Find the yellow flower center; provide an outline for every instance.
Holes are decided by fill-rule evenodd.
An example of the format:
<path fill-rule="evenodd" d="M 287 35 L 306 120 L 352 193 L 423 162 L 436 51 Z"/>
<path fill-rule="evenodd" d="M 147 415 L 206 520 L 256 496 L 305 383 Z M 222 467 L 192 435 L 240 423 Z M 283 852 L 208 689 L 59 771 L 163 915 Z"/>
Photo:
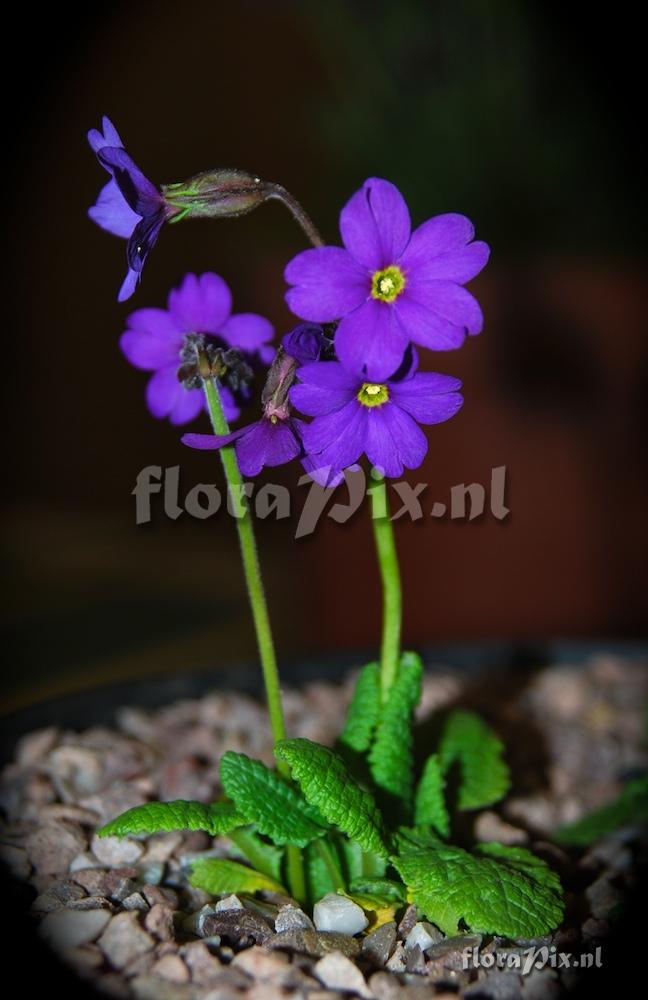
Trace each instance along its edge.
<path fill-rule="evenodd" d="M 406 282 L 405 276 L 401 269 L 396 265 L 392 265 L 382 270 L 374 272 L 372 279 L 371 294 L 373 298 L 389 303 L 393 302 L 404 289 Z"/>
<path fill-rule="evenodd" d="M 357 398 L 362 405 L 370 407 L 380 406 L 389 400 L 389 391 L 386 385 L 371 383 L 364 383 L 358 393 Z"/>

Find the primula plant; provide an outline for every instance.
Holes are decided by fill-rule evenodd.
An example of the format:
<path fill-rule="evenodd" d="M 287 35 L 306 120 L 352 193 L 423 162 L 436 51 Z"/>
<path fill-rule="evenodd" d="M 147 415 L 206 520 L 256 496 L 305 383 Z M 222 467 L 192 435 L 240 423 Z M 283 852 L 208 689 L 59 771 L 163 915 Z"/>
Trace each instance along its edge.
<path fill-rule="evenodd" d="M 502 799 L 510 784 L 500 739 L 477 715 L 457 709 L 446 718 L 438 744 L 419 769 L 414 762 L 412 729 L 424 673 L 419 656 L 401 650 L 401 584 L 385 479 L 421 465 L 429 443 L 422 427 L 452 419 L 463 403 L 458 379 L 422 369 L 418 351 L 455 349 L 483 327 L 480 306 L 464 285 L 486 265 L 489 250 L 462 214 L 437 215 L 412 230 L 407 204 L 399 190 L 389 181 L 370 177 L 349 200 L 339 215 L 343 247 L 326 245 L 304 210 L 285 189 L 244 171 L 220 169 L 202 173 L 186 182 L 156 186 L 135 165 L 111 122 L 104 118 L 102 131 L 90 131 L 89 143 L 110 177 L 89 214 L 104 229 L 127 240 L 127 275 L 118 297 L 123 301 L 135 292 L 146 260 L 164 225 L 193 217 L 216 218 L 240 215 L 273 198 L 287 206 L 313 245 L 288 262 L 286 302 L 300 322 L 274 348 L 272 324 L 256 313 L 235 311 L 228 285 L 218 274 L 186 275 L 169 296 L 166 308 L 140 308 L 129 315 L 120 345 L 130 363 L 152 373 L 145 394 L 152 415 L 185 426 L 206 410 L 214 433 L 185 433 L 181 441 L 193 448 L 219 451 L 231 496 L 256 634 L 274 744 L 275 769 L 238 752 L 225 752 L 219 764 L 223 796 L 217 802 L 153 802 L 131 809 L 104 826 L 100 835 L 142 835 L 171 830 L 202 830 L 231 842 L 232 859 L 205 857 L 191 864 L 190 882 L 213 894 L 279 891 L 310 907 L 328 893 L 344 893 L 362 907 L 374 927 L 409 902 L 447 934 L 468 930 L 521 938 L 545 934 L 560 923 L 563 907 L 559 880 L 546 863 L 523 848 L 471 842 L 465 816 Z M 360 461 L 372 468 L 371 513 L 384 599 L 380 658 L 361 669 L 344 726 L 334 749 L 286 733 L 275 652 L 243 477 L 295 460 L 319 483 L 335 488 Z M 268 368 L 256 415 L 232 431 L 229 424 L 253 405 L 254 375 Z"/>

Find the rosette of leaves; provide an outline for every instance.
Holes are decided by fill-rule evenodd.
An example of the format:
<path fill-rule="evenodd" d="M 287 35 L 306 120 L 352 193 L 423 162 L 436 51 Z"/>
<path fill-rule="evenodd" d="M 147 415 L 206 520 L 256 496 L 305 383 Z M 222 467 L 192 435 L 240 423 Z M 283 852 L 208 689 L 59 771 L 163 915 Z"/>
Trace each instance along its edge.
<path fill-rule="evenodd" d="M 501 741 L 485 722 L 471 712 L 456 710 L 448 715 L 437 747 L 417 773 L 413 750 L 413 714 L 420 698 L 423 670 L 418 655 L 404 653 L 387 699 L 382 696 L 378 664 L 370 663 L 360 673 L 339 744 L 335 750 L 302 738 L 281 740 L 275 747 L 275 756 L 289 777 L 242 753 L 226 752 L 220 761 L 220 777 L 225 798 L 210 805 L 194 802 L 151 803 L 131 809 L 101 829 L 100 835 L 144 835 L 172 829 L 204 830 L 213 836 L 227 836 L 237 859 L 206 856 L 191 863 L 190 884 L 215 894 L 269 890 L 295 893 L 301 905 L 312 905 L 328 892 L 343 892 L 383 920 L 409 901 L 416 904 L 421 914 L 449 935 L 465 930 L 523 939 L 545 934 L 559 925 L 564 907 L 559 879 L 546 863 L 527 850 L 494 843 L 480 844 L 473 849 L 450 842 L 454 817 L 494 804 L 504 796 L 510 784 Z M 290 852 L 300 851 L 305 880 L 299 893 L 290 879 Z"/>

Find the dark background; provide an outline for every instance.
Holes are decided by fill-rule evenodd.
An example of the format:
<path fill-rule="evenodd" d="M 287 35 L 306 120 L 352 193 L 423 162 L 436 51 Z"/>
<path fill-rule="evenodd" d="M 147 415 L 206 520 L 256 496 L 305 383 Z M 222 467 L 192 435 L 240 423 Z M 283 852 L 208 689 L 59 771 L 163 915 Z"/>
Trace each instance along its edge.
<path fill-rule="evenodd" d="M 338 209 L 368 175 L 388 176 L 406 194 L 415 224 L 444 211 L 464 212 L 494 249 L 490 265 L 470 286 L 484 307 L 486 328 L 459 351 L 425 355 L 424 365 L 464 378 L 466 406 L 452 423 L 431 430 L 429 457 L 409 481 L 430 483 L 429 497 L 446 502 L 453 484 L 489 481 L 492 466 L 508 467 L 510 518 L 397 524 L 405 584 L 405 637 L 408 645 L 463 640 L 641 636 L 645 631 L 647 342 L 646 335 L 644 161 L 641 155 L 643 36 L 621 3 L 599 14 L 590 6 L 468 0 L 330 0 L 326 3 L 195 1 L 183 6 L 165 1 L 15 13 L 6 35 L 5 130 L 5 380 L 6 428 L 4 516 L 7 587 L 2 608 L 8 639 L 3 688 L 8 706 L 100 681 L 211 666 L 253 656 L 254 646 L 231 520 L 156 519 L 150 526 L 136 527 L 131 489 L 141 467 L 181 465 L 183 492 L 197 482 L 222 482 L 217 457 L 185 451 L 176 429 L 149 416 L 142 401 L 146 375 L 128 367 L 116 344 L 130 310 L 163 302 L 186 270 L 221 272 L 234 291 L 236 309 L 264 312 L 282 333 L 292 325 L 284 300 L 283 266 L 305 243 L 300 231 L 276 203 L 237 221 L 184 223 L 163 232 L 135 298 L 120 307 L 115 296 L 124 274 L 124 244 L 91 224 L 85 213 L 106 178 L 86 144 L 85 132 L 109 113 L 137 164 L 156 182 L 176 181 L 209 167 L 238 166 L 284 184 L 302 201 L 330 242 L 337 242 Z M 260 524 L 259 538 L 280 655 L 376 645 L 379 637 L 379 594 L 368 519 L 359 515 L 345 528 L 326 520 L 313 537 L 294 542 L 294 521 Z M 292 486 L 301 470 L 295 465 L 264 478 Z"/>

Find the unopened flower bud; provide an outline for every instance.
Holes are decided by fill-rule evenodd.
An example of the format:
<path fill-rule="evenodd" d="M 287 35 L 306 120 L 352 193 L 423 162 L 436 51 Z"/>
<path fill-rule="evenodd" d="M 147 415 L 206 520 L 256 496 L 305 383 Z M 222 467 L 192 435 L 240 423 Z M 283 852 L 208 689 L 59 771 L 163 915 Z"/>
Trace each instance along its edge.
<path fill-rule="evenodd" d="M 257 176 L 240 170 L 227 168 L 204 172 L 197 175 L 184 182 L 164 185 L 162 191 L 166 203 L 179 213 L 171 221 L 178 221 L 186 216 L 212 218 L 233 217 L 245 214 L 264 202 L 271 194 L 268 185 Z"/>

